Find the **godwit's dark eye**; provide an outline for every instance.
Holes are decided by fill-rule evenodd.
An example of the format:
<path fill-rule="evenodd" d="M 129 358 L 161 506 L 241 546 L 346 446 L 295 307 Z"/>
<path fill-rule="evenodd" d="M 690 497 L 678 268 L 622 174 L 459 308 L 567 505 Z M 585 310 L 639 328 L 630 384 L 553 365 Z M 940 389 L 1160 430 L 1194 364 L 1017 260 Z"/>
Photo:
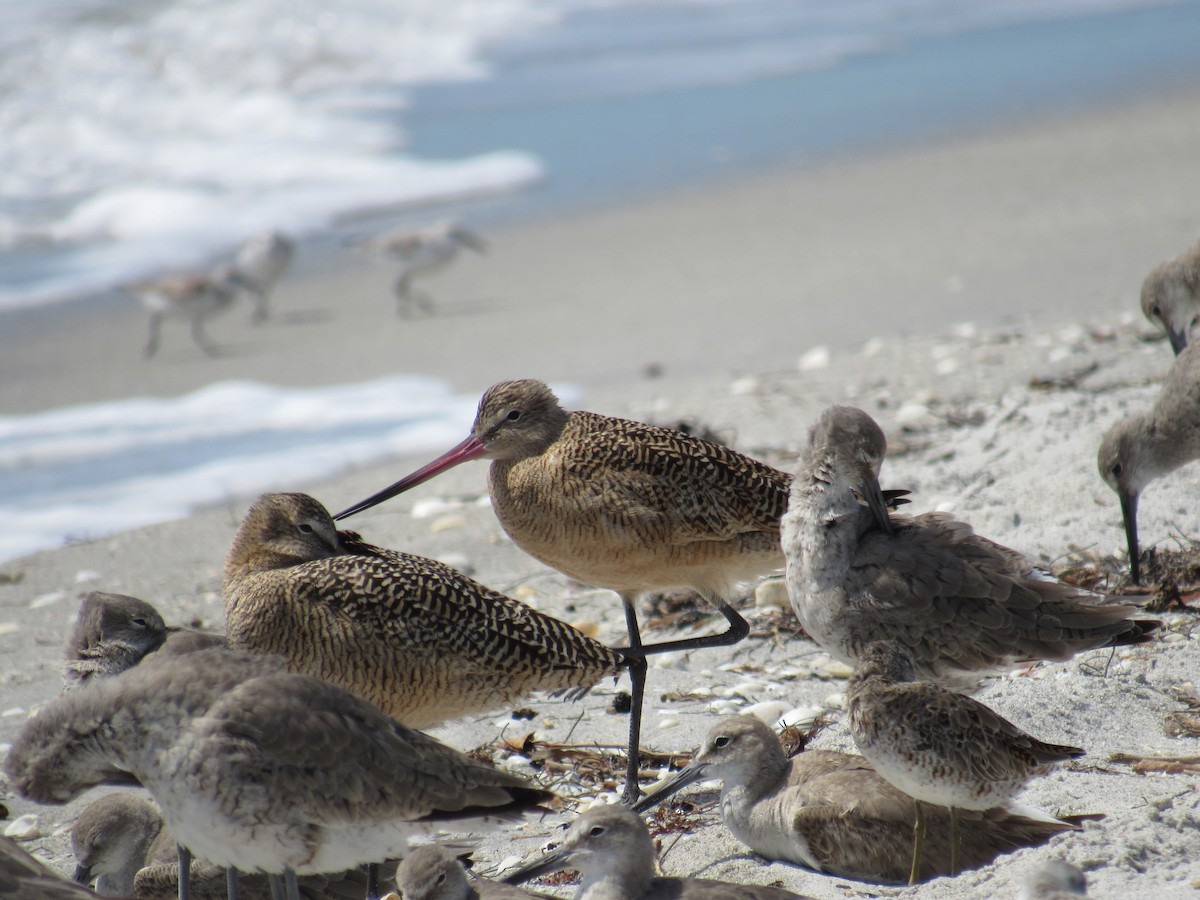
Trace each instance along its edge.
<path fill-rule="evenodd" d="M 590 831 L 590 836 L 597 837 L 603 834 L 606 830 L 604 826 L 597 825 L 593 827 Z"/>
<path fill-rule="evenodd" d="M 140 617 L 136 617 L 131 620 L 131 623 L 135 626 L 139 628 L 147 628 L 148 624 L 146 620 Z"/>
<path fill-rule="evenodd" d="M 731 741 L 730 737 L 722 735 L 715 738 L 713 742 L 714 748 L 721 749 L 728 746 Z"/>
<path fill-rule="evenodd" d="M 1159 307 L 1157 304 L 1151 307 L 1151 314 L 1156 317 L 1163 318 Z"/>
<path fill-rule="evenodd" d="M 521 411 L 514 409 L 509 412 L 506 418 L 509 422 L 514 422 L 520 419 L 521 415 Z"/>
<path fill-rule="evenodd" d="M 313 529 L 311 525 L 306 523 L 302 523 L 297 525 L 297 529 L 301 534 L 308 535 L 313 533 Z"/>
<path fill-rule="evenodd" d="M 1119 477 L 1122 471 L 1122 465 L 1119 463 L 1117 463 L 1112 466 L 1111 470 L 1112 476 Z"/>
<path fill-rule="evenodd" d="M 436 882 L 439 885 L 444 883 L 446 879 L 446 874 L 443 872 L 438 875 Z"/>

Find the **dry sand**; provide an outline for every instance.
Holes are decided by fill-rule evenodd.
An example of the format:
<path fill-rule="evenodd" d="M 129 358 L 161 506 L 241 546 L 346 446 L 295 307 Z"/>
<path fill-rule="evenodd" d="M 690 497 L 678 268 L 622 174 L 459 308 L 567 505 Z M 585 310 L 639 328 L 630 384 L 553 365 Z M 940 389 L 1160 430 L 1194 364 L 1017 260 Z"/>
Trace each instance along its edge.
<path fill-rule="evenodd" d="M 122 302 L 54 328 L 47 316 L 28 315 L 0 338 L 0 408 L 9 413 L 146 392 L 176 394 L 220 378 L 246 377 L 293 385 L 351 381 L 404 370 L 439 375 L 470 391 L 504 377 L 531 376 L 581 384 L 591 409 L 661 422 L 687 415 L 724 430 L 737 447 L 790 469 L 806 425 L 831 401 L 858 404 L 880 419 L 892 444 L 883 483 L 915 490 L 914 510 L 949 508 L 987 535 L 1045 562 L 1118 554 L 1124 546 L 1116 500 L 1095 474 L 1095 451 L 1105 427 L 1122 415 L 1148 406 L 1172 358 L 1165 342 L 1147 342 L 1135 312 L 1141 275 L 1200 235 L 1200 94 L 840 165 L 775 174 L 753 182 L 503 231 L 486 261 L 471 260 L 428 286 L 444 299 L 437 317 L 409 323 L 394 319 L 384 268 L 297 275 L 278 293 L 281 323 L 250 330 L 237 312 L 211 330 L 232 352 L 216 362 L 200 358 L 181 333 L 165 335 L 162 357 L 147 364 L 138 357 L 145 327 L 138 309 Z M 981 696 L 994 707 L 1043 739 L 1085 746 L 1088 757 L 1033 784 L 1022 799 L 1054 813 L 1104 812 L 1105 820 L 972 873 L 907 890 L 860 884 L 756 859 L 716 824 L 664 846 L 667 873 L 782 883 L 810 896 L 1006 897 L 1036 861 L 1057 855 L 1085 867 L 1095 897 L 1194 896 L 1200 881 L 1200 785 L 1194 775 L 1137 775 L 1110 754 L 1199 755 L 1200 739 L 1167 737 L 1162 717 L 1182 707 L 1171 691 L 1200 673 L 1194 613 L 1168 613 L 1160 640 L 1126 652 L 1096 653 L 997 682 Z M 179 521 L 16 560 L 0 567 L 1 742 L 11 740 L 27 714 L 58 692 L 59 649 L 82 589 L 130 593 L 155 603 L 169 621 L 221 626 L 220 572 L 226 547 L 251 497 Z M 825 709 L 834 720 L 816 746 L 849 748 L 839 703 L 844 673 L 803 639 L 769 637 L 778 613 L 751 609 L 755 636 L 730 652 L 706 651 L 662 661 L 651 671 L 645 745 L 662 750 L 690 749 L 717 717 L 759 702 Z M 470 565 L 476 577 L 576 623 L 595 622 L 603 639 L 621 641 L 621 610 L 615 596 L 576 585 L 536 564 L 508 542 L 484 503 L 484 466 L 474 463 L 352 521 L 371 541 Z M 516 722 L 502 712 L 436 731 L 463 749 L 533 732 L 542 740 L 621 744 L 627 719 L 604 711 L 619 686 L 608 683 L 577 704 L 532 697 L 533 720 Z M 1144 543 L 1171 546 L 1199 533 L 1200 465 L 1154 483 L 1144 495 L 1140 520 Z M 298 488 L 339 509 L 424 462 L 408 458 Z M 36 811 L 41 835 L 26 845 L 66 873 L 71 867 L 62 830 L 79 807 L 37 809 L 5 791 L 12 817 Z M 484 840 L 477 855 L 487 863 L 534 849 L 551 835 L 548 821 Z M 661 694 L 702 689 L 713 696 L 668 702 Z M 1031 387 L 1033 376 L 1059 379 L 1051 389 Z"/>

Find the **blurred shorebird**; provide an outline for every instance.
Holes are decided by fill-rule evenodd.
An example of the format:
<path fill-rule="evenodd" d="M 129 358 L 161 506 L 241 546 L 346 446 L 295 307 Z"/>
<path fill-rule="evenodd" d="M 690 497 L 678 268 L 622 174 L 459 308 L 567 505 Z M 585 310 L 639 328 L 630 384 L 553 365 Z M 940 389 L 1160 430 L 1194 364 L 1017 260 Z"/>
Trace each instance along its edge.
<path fill-rule="evenodd" d="M 740 900 L 804 900 L 801 896 L 777 887 L 725 882 L 707 879 L 656 876 L 654 846 L 646 825 L 637 814 L 625 806 L 595 805 L 574 820 L 557 847 L 506 875 L 504 880 L 509 883 L 519 883 L 534 877 L 567 868 L 577 869 L 582 877 L 574 900 Z"/>
<path fill-rule="evenodd" d="M 616 675 L 628 665 L 624 657 L 572 627 L 493 590 L 434 560 L 372 546 L 352 532 L 339 532 L 325 507 L 307 494 L 263 494 L 249 510 L 234 539 L 227 559 L 224 586 L 227 634 L 232 645 L 251 652 L 279 655 L 291 669 L 340 685 L 410 727 L 422 728 L 518 702 L 534 691 L 567 692 L 572 696 L 583 694 L 605 675 Z"/>
<path fill-rule="evenodd" d="M 240 277 L 232 266 L 222 266 L 208 274 L 181 274 L 125 285 L 124 290 L 136 297 L 149 314 L 149 337 L 142 354 L 147 358 L 153 357 L 159 347 L 161 326 L 164 319 L 180 319 L 189 321 L 191 337 L 196 345 L 210 358 L 218 355 L 217 348 L 209 340 L 204 329 L 206 322 L 227 310 L 236 298 L 238 288 L 242 286 Z"/>
<path fill-rule="evenodd" d="M 1149 412 L 1120 420 L 1104 435 L 1098 453 L 1098 467 L 1103 480 L 1118 494 L 1127 541 L 1131 576 L 1134 583 L 1140 583 L 1140 554 L 1137 529 L 1137 513 L 1140 494 L 1151 482 L 1200 457 L 1200 347 L 1192 344 L 1177 356 L 1164 380 L 1158 396 Z"/>
<path fill-rule="evenodd" d="M 643 798 L 633 809 L 644 812 L 691 784 L 713 779 L 722 781 L 720 806 L 723 822 L 736 839 L 765 858 L 791 862 L 827 874 L 876 882 L 903 883 L 911 874 L 914 800 L 876 772 L 863 757 L 834 751 L 806 749 L 788 759 L 778 736 L 768 725 L 751 715 L 728 717 L 711 728 L 690 764 Z M 1033 818 L 1017 810 L 1000 807 L 959 813 L 965 825 L 960 856 L 963 868 L 975 868 L 992 862 L 998 855 L 1043 843 L 1053 835 L 1078 828 L 1074 823 L 1043 816 Z M 950 809 L 923 803 L 927 834 L 920 872 L 922 880 L 951 873 Z"/>
<path fill-rule="evenodd" d="M 483 394 L 469 438 L 408 477 L 337 514 L 339 520 L 373 507 L 461 463 L 480 458 L 491 459 L 488 481 L 492 505 L 503 529 L 522 550 L 579 582 L 616 591 L 623 601 L 631 655 L 731 645 L 746 637 L 750 627 L 730 603 L 739 584 L 783 567 L 778 523 L 787 505 L 790 476 L 724 446 L 695 438 L 673 429 L 581 411 L 567 412 L 546 384 L 532 379 L 495 384 Z M 634 602 L 641 593 L 671 588 L 690 588 L 702 594 L 727 619 L 730 629 L 720 634 L 642 646 Z M 644 658 L 631 667 L 632 699 L 626 798 L 636 800 L 640 722 L 646 667 Z"/>
<path fill-rule="evenodd" d="M 402 267 L 393 289 L 398 301 L 397 310 L 401 316 L 408 316 L 418 309 L 427 314 L 433 311 L 432 300 L 428 294 L 413 285 L 414 279 L 423 279 L 444 269 L 452 263 L 463 247 L 481 254 L 486 253 L 487 243 L 472 231 L 454 222 L 444 222 L 426 228 L 402 230 L 383 234 L 361 241 L 358 245 L 362 250 L 399 261 Z"/>
<path fill-rule="evenodd" d="M 1175 354 L 1180 354 L 1189 343 L 1191 327 L 1200 315 L 1200 242 L 1193 247 L 1155 267 L 1144 280 L 1141 292 L 1141 308 L 1147 319 L 1165 331 Z"/>
<path fill-rule="evenodd" d="M 909 884 L 918 882 L 927 825 L 920 800 L 950 808 L 950 876 L 958 874 L 959 809 L 985 810 L 1006 804 L 1035 774 L 1043 774 L 1055 763 L 1084 756 L 1085 750 L 1071 746 L 1048 744 L 1026 733 L 982 703 L 928 681 L 916 681 L 911 656 L 896 642 L 875 642 L 867 646 L 846 691 L 850 729 L 859 750 L 877 772 L 915 801 L 914 849 Z"/>
<path fill-rule="evenodd" d="M 782 525 L 789 597 L 802 626 L 816 644 L 851 666 L 861 659 L 865 646 L 876 640 L 895 640 L 911 654 L 917 676 L 957 687 L 974 686 L 981 677 L 1037 660 L 1065 660 L 1084 650 L 1145 642 L 1161 622 L 1131 618 L 1141 610 L 1137 605 L 1106 602 L 1099 596 L 1043 576 L 1020 554 L 975 534 L 969 526 L 942 512 L 914 516 L 890 515 L 877 482 L 887 443 L 878 425 L 860 409 L 836 406 L 827 409 L 812 427 L 791 490 L 790 506 Z"/>
<path fill-rule="evenodd" d="M 257 325 L 269 318 L 269 294 L 275 283 L 284 273 L 292 261 L 295 249 L 295 241 L 279 231 L 268 231 L 248 238 L 236 251 L 233 266 L 239 283 L 254 295 L 254 310 L 251 320 Z"/>
<path fill-rule="evenodd" d="M 544 896 L 502 883 L 478 877 L 470 877 L 454 854 L 437 845 L 426 845 L 413 849 L 401 862 L 396 874 L 396 885 L 403 900 L 528 900 Z"/>
<path fill-rule="evenodd" d="M 1017 900 L 1071 900 L 1087 894 L 1087 886 L 1085 874 L 1076 866 L 1059 859 L 1051 859 L 1038 864 L 1027 874 Z"/>
<path fill-rule="evenodd" d="M 296 875 L 329 873 L 402 855 L 410 836 L 450 824 L 465 830 L 490 827 L 518 818 L 550 795 L 520 777 L 489 767 L 386 717 L 373 706 L 346 691 L 313 678 L 283 671 L 277 659 L 213 648 L 172 656 L 153 654 L 128 671 L 60 696 L 25 724 L 4 761 L 4 770 L 18 794 L 37 803 L 64 804 L 96 785 L 137 783 L 149 790 L 180 847 L 180 873 L 190 871 L 190 854 L 231 870 L 266 873 L 290 900 L 299 900 Z"/>

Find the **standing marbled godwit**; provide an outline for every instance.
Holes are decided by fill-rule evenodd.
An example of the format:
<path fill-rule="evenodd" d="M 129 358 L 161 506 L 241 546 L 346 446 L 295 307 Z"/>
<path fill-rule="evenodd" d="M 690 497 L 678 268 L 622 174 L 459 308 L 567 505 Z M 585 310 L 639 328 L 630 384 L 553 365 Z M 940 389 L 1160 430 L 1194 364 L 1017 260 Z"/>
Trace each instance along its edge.
<path fill-rule="evenodd" d="M 482 254 L 486 252 L 487 244 L 477 234 L 454 222 L 443 222 L 426 228 L 385 233 L 361 242 L 362 249 L 396 259 L 401 263 L 401 270 L 394 287 L 400 316 L 408 316 L 417 308 L 426 313 L 432 312 L 432 301 L 428 294 L 414 287 L 412 282 L 418 278 L 425 278 L 449 266 L 463 247 Z"/>
<path fill-rule="evenodd" d="M 969 526 L 943 513 L 890 517 L 878 487 L 878 473 L 887 445 L 881 430 L 865 411 L 834 405 L 811 428 L 782 525 L 789 597 L 801 624 L 816 643 L 843 662 L 854 664 L 871 641 L 895 639 L 911 653 L 918 676 L 958 685 L 974 684 L 979 677 L 1035 660 L 1064 660 L 1083 650 L 1144 642 L 1160 622 L 1132 619 L 1138 606 L 1103 602 L 1097 595 L 1039 576 L 1021 554 L 974 534 Z"/>
<path fill-rule="evenodd" d="M 544 896 L 509 885 L 481 878 L 470 878 L 457 858 L 444 848 L 434 845 L 426 845 L 415 849 L 402 860 L 396 874 L 396 884 L 404 900 L 528 900 Z"/>
<path fill-rule="evenodd" d="M 427 727 L 473 712 L 481 712 L 519 701 L 534 690 L 584 692 L 605 675 L 616 675 L 626 664 L 623 656 L 561 622 L 497 592 L 436 561 L 375 547 L 350 532 L 339 533 L 327 510 L 312 497 L 294 494 L 265 494 L 250 508 L 228 552 L 224 585 L 227 635 L 232 645 L 253 652 L 277 654 L 286 660 L 288 667 L 344 687 L 410 727 Z"/>
<path fill-rule="evenodd" d="M 291 238 L 278 231 L 268 231 L 248 238 L 237 250 L 233 264 L 239 283 L 250 291 L 255 297 L 255 306 L 251 321 L 258 325 L 267 319 L 269 314 L 268 300 L 271 289 L 290 264 L 294 256 L 295 244 Z"/>
<path fill-rule="evenodd" d="M 748 625 L 730 603 L 738 584 L 780 568 L 784 562 L 780 546 L 779 519 L 786 508 L 790 476 L 724 446 L 691 437 L 675 430 L 583 411 L 567 412 L 544 383 L 532 379 L 498 383 L 483 394 L 470 437 L 421 469 L 337 515 L 338 520 L 363 511 L 470 459 L 491 459 L 488 481 L 493 507 L 504 530 L 527 554 L 579 581 L 616 591 L 623 601 L 632 654 L 731 645 L 748 635 Z M 642 647 L 634 603 L 639 593 L 666 588 L 690 588 L 703 594 L 726 617 L 730 628 L 721 634 Z M 632 701 L 626 798 L 636 799 L 641 707 L 645 678 L 645 664 L 631 666 Z"/>
<path fill-rule="evenodd" d="M 958 872 L 959 825 L 957 815 L 959 809 L 985 810 L 1004 804 L 1023 788 L 1032 776 L 1046 771 L 1052 764 L 1085 755 L 1085 751 L 1077 747 L 1049 744 L 1032 737 L 978 701 L 927 681 L 916 681 L 911 657 L 897 642 L 875 642 L 867 645 L 846 693 L 851 731 L 858 749 L 878 773 L 914 799 L 915 815 L 913 860 L 909 883 L 914 885 L 919 877 L 926 824 L 920 800 L 950 808 L 950 875 Z"/>
<path fill-rule="evenodd" d="M 739 841 L 767 859 L 786 860 L 824 873 L 879 882 L 902 882 L 909 877 L 913 835 L 913 800 L 876 772 L 863 757 L 834 751 L 806 750 L 788 759 L 778 735 L 760 719 L 743 715 L 725 719 L 711 728 L 690 764 L 641 800 L 633 809 L 642 813 L 690 784 L 710 779 L 722 780 L 720 808 L 724 824 Z M 1000 854 L 1041 844 L 1056 834 L 1077 828 L 1075 823 L 1048 818 L 1033 818 L 1002 808 L 959 813 L 966 824 L 960 853 L 964 869 L 987 865 Z M 950 810 L 924 803 L 927 838 L 920 871 L 922 880 L 951 873 Z"/>
<path fill-rule="evenodd" d="M 719 900 L 733 898 L 748 900 L 795 900 L 801 896 L 777 887 L 726 882 L 696 878 L 657 877 L 655 873 L 655 851 L 648 829 L 640 817 L 626 806 L 596 805 L 574 820 L 557 847 L 505 876 L 505 882 L 515 883 L 569 867 L 580 870 L 581 882 L 575 896 L 576 900 L 602 900 L 607 897 L 625 900 Z"/>
<path fill-rule="evenodd" d="M 1144 280 L 1141 292 L 1141 306 L 1146 318 L 1164 330 L 1168 336 L 1174 353 L 1178 355 L 1188 346 L 1190 329 L 1200 314 L 1200 242 L 1193 247 L 1155 267 Z"/>
<path fill-rule="evenodd" d="M 1103 438 L 1098 453 L 1098 468 L 1103 479 L 1118 494 L 1126 534 L 1132 581 L 1140 582 L 1140 555 L 1137 530 L 1137 511 L 1140 494 L 1152 481 L 1200 457 L 1200 348 L 1190 345 L 1176 357 L 1149 412 L 1122 420 L 1110 428 Z"/>
<path fill-rule="evenodd" d="M 1070 900 L 1087 894 L 1087 884 L 1085 875 L 1077 866 L 1058 859 L 1051 859 L 1038 864 L 1027 875 L 1016 900 Z"/>
<path fill-rule="evenodd" d="M 175 318 L 189 320 L 191 324 L 191 336 L 194 342 L 209 357 L 217 356 L 217 350 L 207 337 L 204 330 L 205 322 L 230 308 L 236 297 L 236 289 L 241 283 L 234 268 L 226 265 L 209 274 L 176 275 L 126 286 L 125 290 L 137 297 L 149 314 L 149 337 L 142 354 L 148 359 L 155 354 L 159 345 L 161 324 L 164 319 Z"/>
<path fill-rule="evenodd" d="M 114 675 L 136 664 L 149 653 L 159 648 L 167 638 L 168 630 L 161 616 L 151 604 L 130 596 L 100 592 L 90 592 L 84 597 L 64 650 L 63 680 L 65 688 L 70 689 L 95 677 Z"/>
<path fill-rule="evenodd" d="M 298 900 L 296 875 L 336 871 L 400 855 L 409 837 L 449 823 L 464 829 L 490 827 L 521 814 L 548 795 L 520 777 L 491 768 L 394 721 L 345 690 L 310 677 L 281 671 L 277 659 L 212 648 L 173 656 L 152 655 L 131 670 L 58 697 L 25 725 L 4 761 L 4 769 L 19 794 L 37 803 L 63 804 L 95 785 L 135 780 L 150 791 L 181 848 L 224 868 L 266 873 L 285 885 L 290 900 Z M 181 872 L 189 858 L 181 851 Z"/>

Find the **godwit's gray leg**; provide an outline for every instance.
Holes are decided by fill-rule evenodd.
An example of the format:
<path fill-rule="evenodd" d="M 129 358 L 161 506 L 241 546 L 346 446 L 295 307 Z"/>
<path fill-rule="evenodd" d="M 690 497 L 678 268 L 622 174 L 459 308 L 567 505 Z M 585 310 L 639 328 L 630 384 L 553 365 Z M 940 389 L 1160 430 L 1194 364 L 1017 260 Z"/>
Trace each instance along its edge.
<path fill-rule="evenodd" d="M 178 893 L 179 900 L 188 900 L 190 888 L 190 880 L 192 854 L 185 846 L 177 843 L 179 868 Z"/>
<path fill-rule="evenodd" d="M 926 834 L 926 824 L 921 801 L 914 798 L 913 802 L 915 812 L 913 830 L 913 850 L 912 861 L 908 883 L 913 886 L 919 882 Z M 955 830 L 955 821 L 951 810 L 951 867 L 950 876 L 957 875 L 955 842 L 957 836 Z"/>
<path fill-rule="evenodd" d="M 288 867 L 285 871 L 284 876 L 284 883 L 287 900 L 300 900 L 299 891 L 296 873 L 292 868 Z"/>
<path fill-rule="evenodd" d="M 268 879 L 272 900 L 287 900 L 285 886 L 281 875 L 271 874 Z"/>
<path fill-rule="evenodd" d="M 629 733 L 627 751 L 627 768 L 626 781 L 621 802 L 632 806 L 642 794 L 639 783 L 640 761 L 640 734 L 648 663 L 644 657 L 638 658 L 637 653 L 642 649 L 642 645 L 635 607 L 636 595 L 621 594 L 631 651 L 629 670 L 631 699 Z"/>
<path fill-rule="evenodd" d="M 226 868 L 227 896 L 228 900 L 239 900 L 239 876 L 237 870 L 232 867 Z"/>

